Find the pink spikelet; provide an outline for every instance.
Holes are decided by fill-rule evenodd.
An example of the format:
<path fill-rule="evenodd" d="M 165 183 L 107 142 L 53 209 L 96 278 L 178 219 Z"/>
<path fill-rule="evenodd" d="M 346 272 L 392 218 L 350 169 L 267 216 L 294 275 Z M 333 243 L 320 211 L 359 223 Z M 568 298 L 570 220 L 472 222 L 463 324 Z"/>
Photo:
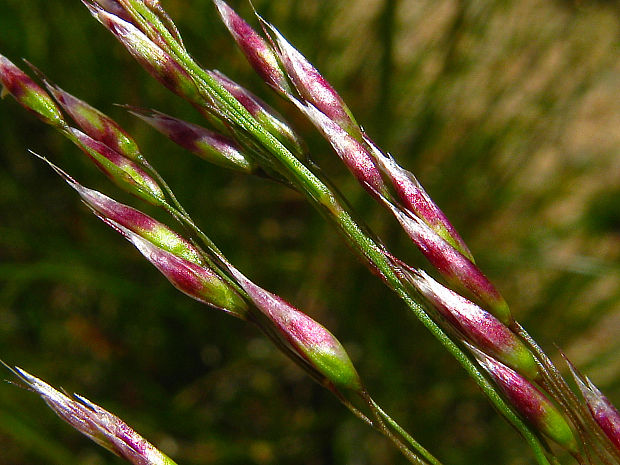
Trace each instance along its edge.
<path fill-rule="evenodd" d="M 17 367 L 13 371 L 33 391 L 40 396 L 51 409 L 64 421 L 96 443 L 135 465 L 176 465 L 171 459 L 161 452 L 119 418 L 111 413 L 83 397 L 76 394 L 74 399 L 58 391 L 48 384 Z"/>
<path fill-rule="evenodd" d="M 238 270 L 231 265 L 226 263 L 227 269 L 241 287 L 245 291 L 256 308 L 271 321 L 277 330 L 301 358 L 305 360 L 334 386 L 339 389 L 350 390 L 357 393 L 362 392 L 361 381 L 345 349 L 332 333 L 316 321 L 281 298 L 263 289 L 249 280 Z"/>
<path fill-rule="evenodd" d="M 275 52 L 271 46 L 246 22 L 227 4 L 221 0 L 213 0 L 223 21 L 249 63 L 267 84 L 282 94 L 288 95 L 292 92 L 285 73 L 282 68 Z"/>
<path fill-rule="evenodd" d="M 564 357 L 567 362 L 576 383 L 584 398 L 592 417 L 619 452 L 620 450 L 620 412 L 598 388 L 593 384 L 589 378 L 580 374 L 572 363 L 565 357 Z"/>
<path fill-rule="evenodd" d="M 517 412 L 544 434 L 574 454 L 579 452 L 575 435 L 564 416 L 546 396 L 528 380 L 515 371 L 468 344 L 467 344 L 480 364 L 489 374 L 493 379 Z"/>
<path fill-rule="evenodd" d="M 361 139 L 361 129 L 344 101 L 331 85 L 305 57 L 285 39 L 283 35 L 271 24 L 265 23 L 273 35 L 279 57 L 289 77 L 302 98 L 314 106 L 343 129 L 357 139 Z"/>
<path fill-rule="evenodd" d="M 166 136 L 174 142 L 187 150 L 208 161 L 217 165 L 245 173 L 253 173 L 257 168 L 253 162 L 243 154 L 236 142 L 225 136 L 202 127 L 173 117 L 154 110 L 147 110 L 135 107 L 125 107 L 134 115 L 138 117 Z"/>
<path fill-rule="evenodd" d="M 369 148 L 377 165 L 387 176 L 405 208 L 423 220 L 433 230 L 471 261 L 474 262 L 473 256 L 464 241 L 446 216 L 430 197 L 415 176 L 410 172 L 401 167 L 391 155 L 383 153 L 369 137 L 364 134 L 364 141 Z"/>
<path fill-rule="evenodd" d="M 204 99 L 192 78 L 184 68 L 169 54 L 152 41 L 133 24 L 105 11 L 95 4 L 86 0 L 82 0 L 93 16 L 119 40 L 142 67 L 157 80 L 176 94 L 197 105 L 204 105 Z"/>
<path fill-rule="evenodd" d="M 4 97 L 8 94 L 12 95 L 19 104 L 37 116 L 44 122 L 53 126 L 62 127 L 66 125 L 60 110 L 49 95 L 27 75 L 4 56 L 0 54 L 0 82 L 2 90 L 0 94 L 0 97 Z"/>
<path fill-rule="evenodd" d="M 100 219 L 118 232 L 136 247 L 140 253 L 164 275 L 173 286 L 193 299 L 231 314 L 245 320 L 247 312 L 247 304 L 215 271 L 205 266 L 198 265 L 159 247 L 130 230 L 103 215 L 97 214 Z"/>
<path fill-rule="evenodd" d="M 313 123 L 316 127 L 330 143 L 347 168 L 356 178 L 373 196 L 377 194 L 386 195 L 388 191 L 380 172 L 371 155 L 365 147 L 357 139 L 352 136 L 333 120 L 313 105 L 308 103 L 304 105 L 296 100 L 292 100 L 297 106 Z"/>
<path fill-rule="evenodd" d="M 506 301 L 495 287 L 476 265 L 426 225 L 421 219 L 404 212 L 388 202 L 384 202 L 392 212 L 412 240 L 433 266 L 452 284 L 470 292 L 482 303 L 485 308 L 506 325 L 510 325 L 513 320 Z"/>

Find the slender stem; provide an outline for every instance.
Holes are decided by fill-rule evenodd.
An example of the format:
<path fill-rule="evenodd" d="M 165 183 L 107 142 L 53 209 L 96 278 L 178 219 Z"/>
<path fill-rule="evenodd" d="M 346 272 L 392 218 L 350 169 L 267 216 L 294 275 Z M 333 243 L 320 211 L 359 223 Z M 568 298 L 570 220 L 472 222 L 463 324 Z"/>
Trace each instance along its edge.
<path fill-rule="evenodd" d="M 371 403 L 371 408 L 381 415 L 381 416 L 394 430 L 400 434 L 403 439 L 423 457 L 432 465 L 442 465 L 442 463 L 436 458 L 419 443 L 405 430 L 394 420 L 369 396 L 368 398 Z"/>
<path fill-rule="evenodd" d="M 375 419 L 375 427 L 395 445 L 403 455 L 407 458 L 410 463 L 418 465 L 428 465 L 428 463 L 420 458 L 413 452 L 397 437 L 393 433 L 384 423 L 382 417 L 379 413 L 373 406 L 373 401 L 366 391 L 362 391 L 360 394 L 361 398 L 367 403 Z"/>
<path fill-rule="evenodd" d="M 189 216 L 183 206 L 178 200 L 176 196 L 165 180 L 155 168 L 143 157 L 142 164 L 146 169 L 151 176 L 153 176 L 169 197 L 175 207 L 182 213 L 187 216 Z"/>
<path fill-rule="evenodd" d="M 308 374 L 312 379 L 322 386 L 327 388 L 337 397 L 340 402 L 358 418 L 363 422 L 376 429 L 376 425 L 362 412 L 357 408 L 330 383 L 326 382 L 326 379 L 285 343 L 273 329 L 270 325 L 262 321 L 260 313 L 250 312 L 248 319 L 263 331 L 263 332 L 282 352 L 285 355 Z"/>
<path fill-rule="evenodd" d="M 352 403 L 352 402 L 345 397 L 342 393 L 335 389 L 331 389 L 332 393 L 356 416 L 369 426 L 377 430 L 375 423 L 356 407 Z"/>
<path fill-rule="evenodd" d="M 156 15 L 144 3 L 134 0 L 120 0 L 122 4 L 131 8 L 151 24 L 146 29 L 147 33 L 154 25 L 168 47 L 167 51 L 177 57 L 194 79 L 199 89 L 210 100 L 216 100 L 225 116 L 242 130 L 246 132 L 267 150 L 279 164 L 279 171 L 334 223 L 357 253 L 371 268 L 381 273 L 385 281 L 405 302 L 409 308 L 424 325 L 457 360 L 474 380 L 493 404 L 524 437 L 532 449 L 536 458 L 540 465 L 549 465 L 541 444 L 536 436 L 499 395 L 491 383 L 485 378 L 477 367 L 425 312 L 422 306 L 411 297 L 396 273 L 381 247 L 365 234 L 363 230 L 343 207 L 334 193 L 281 143 L 271 134 L 224 88 L 195 62 L 181 44 L 177 42 Z"/>

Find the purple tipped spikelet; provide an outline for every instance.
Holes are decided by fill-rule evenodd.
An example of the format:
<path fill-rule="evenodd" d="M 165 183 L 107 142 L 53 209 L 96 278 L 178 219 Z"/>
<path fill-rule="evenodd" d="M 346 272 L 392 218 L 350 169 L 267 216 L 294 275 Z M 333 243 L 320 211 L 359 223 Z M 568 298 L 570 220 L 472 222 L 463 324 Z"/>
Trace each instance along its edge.
<path fill-rule="evenodd" d="M 259 98 L 246 89 L 230 79 L 219 71 L 215 70 L 208 73 L 221 84 L 232 96 L 236 98 L 247 111 L 265 128 L 282 143 L 291 149 L 298 155 L 304 152 L 302 141 L 295 132 L 288 124 L 281 115 Z"/>
<path fill-rule="evenodd" d="M 102 215 L 98 215 L 103 221 L 121 234 L 139 250 L 170 282 L 176 288 L 187 295 L 198 301 L 232 314 L 245 320 L 248 307 L 242 297 L 215 272 L 209 268 L 198 265 L 191 261 L 187 260 L 159 247 L 116 222 Z"/>
<path fill-rule="evenodd" d="M 141 31 L 132 24 L 112 14 L 107 13 L 96 5 L 82 0 L 93 16 L 113 34 L 127 49 L 145 70 L 161 83 L 173 92 L 191 102 L 199 105 L 203 104 L 204 100 L 192 78 L 177 61 L 153 42 Z"/>
<path fill-rule="evenodd" d="M 28 110 L 35 114 L 46 123 L 58 127 L 64 127 L 66 124 L 60 110 L 49 95 L 27 75 L 4 56 L 0 54 L 0 83 L 2 87 L 1 97 L 4 97 L 7 93 L 12 95 L 18 103 Z"/>
<path fill-rule="evenodd" d="M 127 107 L 131 113 L 140 118 L 182 147 L 202 158 L 210 162 L 226 168 L 232 169 L 246 173 L 253 173 L 256 168 L 255 164 L 242 153 L 235 142 L 224 136 L 193 124 L 153 110 L 146 110 L 134 107 Z"/>
<path fill-rule="evenodd" d="M 439 208 L 427 193 L 413 174 L 400 166 L 391 155 L 383 153 L 365 134 L 364 140 L 371 150 L 374 159 L 383 172 L 387 175 L 399 197 L 403 203 L 404 207 L 423 220 L 433 230 L 471 261 L 474 262 L 473 257 L 466 244 L 443 212 Z"/>
<path fill-rule="evenodd" d="M 213 0 L 223 21 L 244 55 L 250 64 L 266 83 L 277 91 L 289 96 L 292 92 L 285 73 L 281 67 L 275 52 L 269 44 L 246 22 L 228 5 L 223 0 Z"/>
<path fill-rule="evenodd" d="M 92 138 L 101 142 L 120 154 L 136 162 L 142 162 L 143 157 L 135 140 L 122 128 L 113 120 L 95 108 L 83 101 L 77 98 L 43 78 L 43 81 L 50 92 L 62 107 L 73 119 L 83 132 Z"/>
<path fill-rule="evenodd" d="M 535 379 L 538 375 L 538 370 L 536 362 L 530 351 L 510 329 L 490 313 L 456 293 L 438 283 L 423 271 L 418 271 L 411 275 L 412 282 L 418 290 L 439 312 L 442 316 L 474 345 L 485 352 L 490 354 L 528 378 Z"/>
<path fill-rule="evenodd" d="M 420 250 L 436 269 L 441 273 L 443 277 L 451 283 L 470 292 L 482 303 L 485 308 L 506 325 L 510 325 L 513 320 L 507 303 L 494 286 L 478 268 L 477 266 L 431 229 L 420 219 L 403 212 L 392 204 L 387 204 L 404 229 Z"/>
<path fill-rule="evenodd" d="M 616 448 L 620 451 L 620 413 L 616 408 L 609 400 L 591 381 L 588 377 L 581 376 L 571 362 L 566 359 L 572 374 L 585 400 L 589 410 L 593 418 Z"/>
<path fill-rule="evenodd" d="M 318 109 L 311 104 L 302 105 L 300 102 L 294 101 L 298 107 L 313 123 L 330 143 L 338 155 L 346 166 L 362 185 L 373 195 L 387 193 L 387 189 L 383 180 L 381 174 L 372 157 L 365 147 L 339 125 Z"/>
<path fill-rule="evenodd" d="M 271 25 L 267 24 L 274 36 L 279 57 L 286 71 L 302 98 L 314 106 L 343 129 L 357 139 L 361 139 L 361 130 L 349 109 L 339 95 L 330 84 L 306 58 L 286 40 L 278 30 Z"/>
<path fill-rule="evenodd" d="M 242 287 L 254 304 L 274 325 L 279 332 L 288 342 L 297 353 L 337 388 L 353 391 L 359 393 L 362 389 L 360 378 L 343 346 L 326 328 L 281 298 L 265 290 L 253 283 L 231 265 L 227 268 L 241 287 Z"/>
<path fill-rule="evenodd" d="M 532 383 L 515 371 L 468 344 L 467 344 L 480 364 L 491 376 L 517 412 L 521 415 L 545 435 L 573 453 L 578 453 L 578 445 L 573 431 L 562 414 L 547 397 L 536 388 Z"/>
<path fill-rule="evenodd" d="M 165 196 L 156 181 L 152 178 L 138 165 L 101 142 L 97 141 L 84 133 L 74 128 L 68 128 L 66 134 L 83 152 L 87 154 L 100 169 L 107 176 L 120 187 L 154 205 L 160 206 L 165 204 Z"/>
<path fill-rule="evenodd" d="M 73 186 L 88 205 L 101 215 L 112 220 L 137 234 L 154 245 L 178 257 L 203 267 L 204 262 L 196 248 L 187 240 L 165 225 L 137 210 L 114 200 L 98 192 L 75 183 Z"/>
<path fill-rule="evenodd" d="M 133 19 L 122 4 L 117 0 L 94 0 L 95 3 L 107 12 L 112 14 L 128 22 L 133 23 Z"/>
<path fill-rule="evenodd" d="M 211 269 L 207 267 L 198 250 L 187 240 L 163 224 L 139 211 L 118 202 L 96 191 L 82 186 L 62 170 L 47 160 L 39 156 L 46 162 L 72 187 L 78 192 L 84 201 L 102 221 L 114 229 L 129 241 L 178 289 L 198 301 L 233 314 L 244 319 L 247 312 L 247 304 L 237 292 Z"/>
<path fill-rule="evenodd" d="M 85 436 L 131 463 L 135 465 L 176 465 L 171 459 L 159 451 L 118 417 L 95 404 L 80 396 L 76 395 L 77 400 L 70 398 L 39 379 L 16 367 L 14 372 L 36 393 L 40 396 L 53 411 L 62 419 Z"/>
<path fill-rule="evenodd" d="M 78 192 L 84 202 L 98 214 L 117 223 L 142 237 L 156 246 L 165 250 L 181 258 L 201 266 L 205 264 L 198 251 L 191 243 L 164 224 L 133 208 L 119 202 L 97 191 L 87 188 L 79 183 L 65 172 L 47 160 L 43 159 L 74 189 Z"/>

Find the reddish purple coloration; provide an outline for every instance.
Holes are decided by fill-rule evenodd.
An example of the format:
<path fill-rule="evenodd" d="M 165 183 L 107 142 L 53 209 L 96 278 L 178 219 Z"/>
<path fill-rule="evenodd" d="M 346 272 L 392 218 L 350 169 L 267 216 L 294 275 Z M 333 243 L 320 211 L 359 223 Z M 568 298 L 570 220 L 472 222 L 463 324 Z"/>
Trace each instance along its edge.
<path fill-rule="evenodd" d="M 583 392 L 589 409 L 593 417 L 607 436 L 619 451 L 620 449 L 620 413 L 610 401 L 587 379 L 589 391 Z"/>
<path fill-rule="evenodd" d="M 516 411 L 543 433 L 573 453 L 578 452 L 577 442 L 573 432 L 564 417 L 548 398 L 541 392 L 528 380 L 515 371 L 468 344 L 467 344 L 482 367 L 489 373 Z"/>
<path fill-rule="evenodd" d="M 541 432 L 574 454 L 579 452 L 579 447 L 573 431 L 564 417 L 551 401 L 531 383 L 518 373 L 470 345 L 466 343 L 482 367 L 489 373 L 516 411 Z"/>
<path fill-rule="evenodd" d="M 275 37 L 278 49 L 278 54 L 282 63 L 300 95 L 343 129 L 357 139 L 361 139 L 361 130 L 347 106 L 339 95 L 330 84 L 306 58 L 285 39 L 275 27 L 268 25 Z"/>
<path fill-rule="evenodd" d="M 87 204 L 98 212 L 131 230 L 138 234 L 142 231 L 152 231 L 163 225 L 154 219 L 135 209 L 126 205 L 120 203 L 104 195 L 97 191 L 87 188 L 76 183 L 73 186 Z M 189 242 L 179 236 L 179 239 L 183 240 L 187 246 L 193 248 Z"/>
<path fill-rule="evenodd" d="M 361 387 L 360 379 L 345 350 L 338 340 L 323 326 L 281 298 L 265 290 L 253 283 L 231 265 L 228 265 L 228 270 L 248 295 L 258 310 L 270 319 L 278 330 L 300 356 L 337 387 L 359 391 Z"/>
<path fill-rule="evenodd" d="M 151 111 L 151 116 L 146 116 L 146 112 L 140 113 L 133 108 L 132 112 L 167 136 L 174 142 L 192 152 L 199 154 L 200 150 L 196 143 L 202 141 L 212 146 L 217 150 L 225 153 L 232 150 L 237 151 L 234 147 L 234 142 L 224 136 L 208 130 L 200 126 L 178 119 L 157 111 Z"/>
<path fill-rule="evenodd" d="M 267 104 L 249 91 L 230 79 L 222 73 L 216 70 L 212 71 L 207 71 L 209 75 L 219 82 L 232 96 L 236 98 L 247 111 L 254 116 L 266 112 L 271 114 L 277 117 L 274 110 L 270 108 Z"/>
<path fill-rule="evenodd" d="M 302 143 L 291 127 L 286 123 L 283 117 L 266 103 L 246 89 L 230 79 L 218 70 L 207 72 L 224 87 L 231 95 L 237 99 L 246 110 L 273 135 L 285 144 L 289 145 L 298 153 L 303 152 Z"/>
<path fill-rule="evenodd" d="M 224 136 L 194 124 L 178 119 L 154 110 L 145 110 L 134 107 L 128 107 L 130 112 L 143 120 L 176 143 L 191 152 L 207 160 L 222 166 L 239 170 L 248 173 L 253 171 L 254 166 L 241 152 L 234 141 Z"/>
<path fill-rule="evenodd" d="M 424 272 L 420 270 L 411 276 L 412 281 L 420 293 L 429 300 L 444 318 L 464 336 L 478 348 L 494 356 L 530 379 L 536 378 L 538 374 L 536 362 L 530 352 L 510 329 L 490 313 L 458 294 L 440 284 Z"/>
<path fill-rule="evenodd" d="M 112 180 L 118 183 L 128 184 L 139 191 L 145 199 L 155 204 L 160 204 L 164 199 L 164 195 L 156 181 L 149 176 L 140 166 L 120 154 L 101 142 L 96 140 L 74 128 L 69 128 L 68 130 L 75 140 L 76 144 L 88 155 L 99 168 L 103 172 Z M 119 180 L 119 174 L 123 177 Z"/>
<path fill-rule="evenodd" d="M 123 235 L 178 289 L 193 298 L 204 303 L 209 303 L 200 295 L 204 287 L 204 282 L 213 279 L 215 275 L 212 271 L 190 262 L 159 248 L 125 228 L 117 228 Z M 115 222 L 110 223 L 106 221 L 109 225 L 118 226 Z"/>
<path fill-rule="evenodd" d="M 112 14 L 128 22 L 133 23 L 133 19 L 119 1 L 115 0 L 94 0 L 101 8 L 107 12 Z"/>
<path fill-rule="evenodd" d="M 0 53 L 0 83 L 2 87 L 2 91 L 0 97 L 4 97 L 7 92 L 13 96 L 17 102 L 29 111 L 36 115 L 47 124 L 55 126 L 62 127 L 65 123 L 59 108 L 55 104 L 50 96 L 26 74 Z"/>
<path fill-rule="evenodd" d="M 593 418 L 616 448 L 620 451 L 620 413 L 616 408 L 609 400 L 591 381 L 588 377 L 581 377 L 571 362 L 567 360 L 569 367 L 578 386 L 585 400 L 589 410 Z"/>
<path fill-rule="evenodd" d="M 28 90 L 45 94 L 42 88 L 36 84 L 33 80 L 16 66 L 12 62 L 2 55 L 0 55 L 0 80 L 4 88 L 4 92 L 8 92 L 19 101 L 19 98 L 25 94 Z"/>
<path fill-rule="evenodd" d="M 75 395 L 79 402 L 63 394 L 41 380 L 16 367 L 16 373 L 33 391 L 37 393 L 58 416 L 87 437 L 135 465 L 174 465 L 173 461 L 159 451 L 118 417 L 81 396 Z"/>
<path fill-rule="evenodd" d="M 410 172 L 399 166 L 391 155 L 383 153 L 370 138 L 364 134 L 364 140 L 371 150 L 377 164 L 390 179 L 395 190 L 406 208 L 421 219 L 431 228 L 454 246 L 473 263 L 473 257 L 467 246 L 456 230 L 445 215 L 434 202 L 424 189 L 415 176 Z"/>
<path fill-rule="evenodd" d="M 287 78 L 279 63 L 276 55 L 274 51 L 260 35 L 231 8 L 223 0 L 214 0 L 215 4 L 224 23 L 250 64 L 266 83 L 279 92 L 290 96 L 291 90 Z"/>
<path fill-rule="evenodd" d="M 294 101 L 298 107 L 313 123 L 330 143 L 338 155 L 358 181 L 373 195 L 383 194 L 387 191 L 379 169 L 375 164 L 372 157 L 365 147 L 339 125 L 314 106 L 310 104 L 304 105 L 296 101 Z"/>
<path fill-rule="evenodd" d="M 142 159 L 138 146 L 130 135 L 112 119 L 87 103 L 77 98 L 55 85 L 43 79 L 46 86 L 55 99 L 85 133 L 94 139 L 101 142 L 120 154 L 124 155 L 134 161 L 138 161 Z"/>
<path fill-rule="evenodd" d="M 241 275 L 238 273 L 236 276 L 244 290 L 249 294 L 256 306 L 276 324 L 291 344 L 298 346 L 301 345 L 311 348 L 316 347 L 326 347 L 331 348 L 339 346 L 333 335 L 322 326 L 281 298 L 261 288 L 245 278 L 240 279 Z M 305 354 L 303 358 L 308 358 Z"/>
<path fill-rule="evenodd" d="M 100 219 L 117 231 L 136 247 L 144 257 L 152 263 L 170 282 L 173 286 L 193 299 L 224 311 L 229 312 L 244 319 L 247 308 L 245 303 L 231 287 L 227 284 L 211 269 L 198 265 L 159 247 L 141 237 L 123 226 L 108 218 L 98 215 Z"/>
<path fill-rule="evenodd" d="M 437 270 L 450 282 L 471 292 L 495 316 L 508 326 L 512 321 L 512 317 L 505 301 L 493 285 L 473 263 L 446 241 L 439 236 L 420 219 L 403 212 L 391 204 L 387 204 L 390 209 L 419 249 Z"/>
<path fill-rule="evenodd" d="M 198 265 L 205 265 L 197 249 L 189 241 L 158 221 L 133 208 L 118 202 L 97 191 L 85 187 L 78 183 L 66 173 L 54 165 L 50 164 L 55 171 L 66 180 L 69 185 L 75 189 L 89 207 L 102 216 L 119 224 L 159 247 L 179 257 L 190 261 Z"/>
<path fill-rule="evenodd" d="M 509 399 L 512 405 L 526 418 L 534 424 L 538 422 L 540 416 L 544 411 L 544 407 L 549 401 L 539 390 L 523 377 L 513 370 L 498 362 L 488 357 L 481 359 L 481 363 L 496 381 L 498 385 Z"/>
<path fill-rule="evenodd" d="M 92 15 L 111 32 L 127 49 L 141 65 L 157 80 L 173 92 L 193 103 L 202 104 L 203 98 L 191 77 L 179 63 L 152 41 L 141 31 L 132 24 L 104 11 L 97 6 L 82 0 L 89 9 Z"/>

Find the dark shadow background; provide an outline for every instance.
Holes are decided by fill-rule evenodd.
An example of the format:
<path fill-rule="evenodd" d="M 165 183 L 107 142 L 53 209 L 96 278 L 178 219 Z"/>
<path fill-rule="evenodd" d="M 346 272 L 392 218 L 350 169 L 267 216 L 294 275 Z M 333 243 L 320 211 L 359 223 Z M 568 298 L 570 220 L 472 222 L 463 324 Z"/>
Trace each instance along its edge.
<path fill-rule="evenodd" d="M 616 404 L 620 403 L 620 181 L 620 110 L 619 11 L 615 2 L 402 0 L 255 1 L 255 6 L 316 64 L 341 93 L 368 132 L 417 176 L 459 229 L 485 271 L 503 292 L 517 317 L 552 355 L 558 343 Z M 6 97 L 0 106 L 0 356 L 57 386 L 80 393 L 122 417 L 180 464 L 404 464 L 398 453 L 277 352 L 255 329 L 180 295 L 131 246 L 89 214 L 72 191 L 44 165 L 26 153 L 27 147 L 49 157 L 85 184 L 140 207 L 144 206 L 111 186 L 73 146 Z M 353 257 L 334 230 L 300 197 L 275 184 L 231 173 L 190 156 L 112 104 L 123 103 L 151 107 L 200 123 L 194 110 L 150 78 L 77 1 L 0 0 L 0 52 L 17 63 L 26 57 L 62 87 L 105 112 L 129 130 L 199 223 L 236 265 L 258 283 L 288 299 L 332 330 L 346 346 L 376 399 L 447 465 L 534 463 L 524 442 L 492 409 L 461 369 L 405 310 L 403 305 Z M 360 214 L 397 254 L 418 266 L 427 266 L 392 219 L 361 191 L 310 125 L 255 77 L 206 0 L 164 0 L 199 63 L 225 72 L 284 112 L 308 142 L 312 155 Z M 63 424 L 33 395 L 4 383 L 0 387 L 0 464 L 113 464 L 122 463 Z M 250 18 L 249 4 L 238 0 L 230 3 Z"/>

